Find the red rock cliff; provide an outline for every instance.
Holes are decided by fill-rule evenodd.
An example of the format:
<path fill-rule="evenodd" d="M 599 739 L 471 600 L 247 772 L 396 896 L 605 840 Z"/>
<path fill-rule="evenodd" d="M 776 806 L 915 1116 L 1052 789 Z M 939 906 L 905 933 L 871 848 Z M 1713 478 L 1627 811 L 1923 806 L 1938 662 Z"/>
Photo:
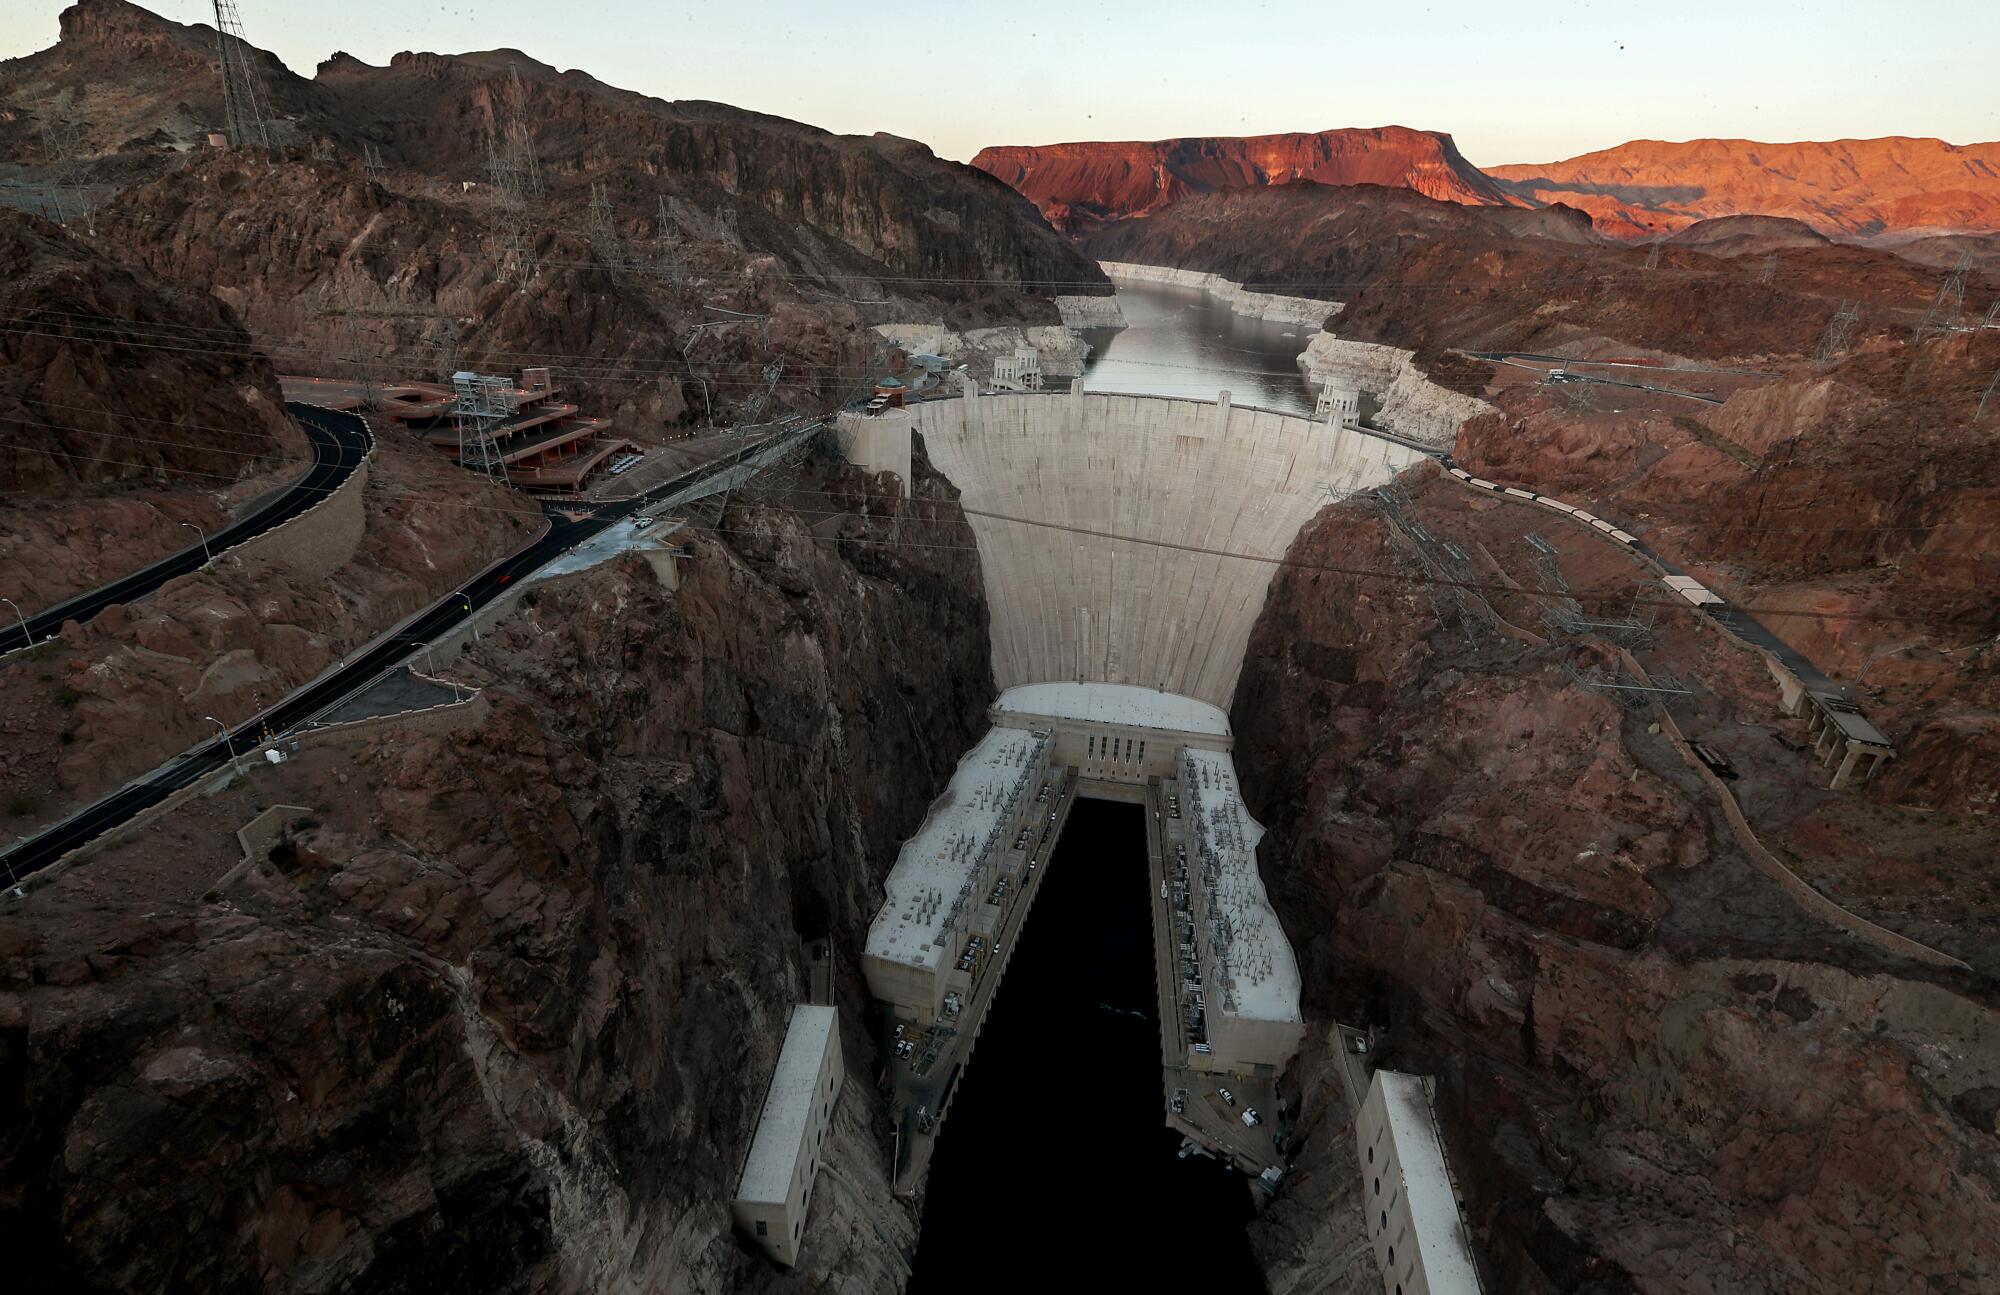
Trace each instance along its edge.
<path fill-rule="evenodd" d="M 1311 180 L 1324 184 L 1373 184 L 1410 189 L 1439 200 L 1478 205 L 1507 205 L 1515 201 L 1463 158 L 1448 134 L 1391 126 L 1236 138 L 1198 137 L 1146 142 L 1069 143 L 1044 146 L 999 146 L 982 149 L 971 164 L 996 176 L 1030 198 L 1058 228 L 1079 229 L 1106 220 L 1137 216 L 1193 194 Z"/>
<path fill-rule="evenodd" d="M 1488 167 L 1486 172 L 1516 196 L 1540 202 L 1561 201 L 1588 211 L 1606 232 L 1631 238 L 1673 231 L 1702 218 L 1747 213 L 1794 217 L 1829 235 L 1867 237 L 1911 231 L 1935 232 L 2000 230 L 2000 142 L 1956 145 L 1930 138 L 1888 137 L 1878 139 L 1774 144 L 1734 139 L 1704 139 L 1681 142 L 1639 140 L 1558 162 Z"/>

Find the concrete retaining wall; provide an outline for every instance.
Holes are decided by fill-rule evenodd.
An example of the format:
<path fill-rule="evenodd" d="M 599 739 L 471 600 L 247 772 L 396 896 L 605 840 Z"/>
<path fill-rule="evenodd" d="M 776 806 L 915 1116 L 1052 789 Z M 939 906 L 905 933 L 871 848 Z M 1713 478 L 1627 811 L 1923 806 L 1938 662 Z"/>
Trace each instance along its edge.
<path fill-rule="evenodd" d="M 220 564 L 235 561 L 247 567 L 283 567 L 310 580 L 325 580 L 351 559 L 365 536 L 367 521 L 364 494 L 372 465 L 365 459 L 339 487 L 305 512 L 282 525 L 244 542 L 216 561 Z"/>
<path fill-rule="evenodd" d="M 1236 313 L 1247 317 L 1318 328 L 1323 326 L 1329 317 L 1343 309 L 1344 303 L 1329 300 L 1252 291 L 1217 274 L 1184 269 L 1123 262 L 1100 262 L 1100 267 L 1116 286 L 1131 283 L 1154 283 L 1199 289 L 1219 297 Z"/>
<path fill-rule="evenodd" d="M 483 722 L 492 709 L 483 691 L 473 691 L 470 696 L 455 702 L 442 702 L 437 705 L 302 730 L 296 735 L 301 747 L 330 744 L 386 728 L 438 735 Z"/>
<path fill-rule="evenodd" d="M 959 488 L 977 539 L 990 612 L 994 668 L 998 687 L 1058 680 L 1112 682 L 1157 688 L 1227 707 L 1232 697 L 1246 644 L 1276 566 L 1305 522 L 1333 498 L 1375 486 L 1423 457 L 1418 450 L 1310 419 L 1204 401 L 1073 392 L 1059 395 L 1000 395 L 920 404 L 910 411 L 934 464 Z"/>

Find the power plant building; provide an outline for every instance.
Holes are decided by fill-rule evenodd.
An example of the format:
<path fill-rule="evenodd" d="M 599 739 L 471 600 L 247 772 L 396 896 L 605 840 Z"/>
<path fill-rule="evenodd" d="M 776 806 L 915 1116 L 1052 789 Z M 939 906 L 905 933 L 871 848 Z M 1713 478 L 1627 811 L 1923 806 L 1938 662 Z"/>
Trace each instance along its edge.
<path fill-rule="evenodd" d="M 1477 1273 L 1422 1078 L 1412 1075 L 1378 1069 L 1357 1117 L 1356 1134 L 1362 1171 L 1367 1229 L 1382 1277 L 1385 1295 L 1480 1295 Z"/>
<path fill-rule="evenodd" d="M 1188 748 L 1181 751 L 1178 790 L 1182 811 L 1194 820 L 1197 857 L 1175 865 L 1174 904 L 1185 983 L 1203 987 L 1184 996 L 1183 1010 L 1193 1013 L 1188 1034 L 1195 1040 L 1188 1061 L 1190 1069 L 1275 1075 L 1298 1051 L 1304 1038 L 1300 976 L 1294 953 L 1271 906 L 1257 866 L 1255 850 L 1265 831 L 1246 811 L 1229 754 Z"/>
<path fill-rule="evenodd" d="M 885 884 L 886 898 L 871 926 L 861 965 L 874 997 L 892 1005 L 897 1015 L 921 1026 L 948 1014 L 947 996 L 969 994 L 982 962 L 991 958 L 1007 891 L 1024 888 L 1032 858 L 1034 816 L 1044 808 L 1050 746 L 1046 733 L 994 727 L 961 762 L 946 793 L 938 799 L 920 830 L 905 844 Z"/>
<path fill-rule="evenodd" d="M 732 1208 L 735 1226 L 776 1261 L 789 1267 L 796 1264 L 822 1152 L 843 1078 L 837 1014 L 833 1007 L 802 1004 L 794 1008 Z"/>

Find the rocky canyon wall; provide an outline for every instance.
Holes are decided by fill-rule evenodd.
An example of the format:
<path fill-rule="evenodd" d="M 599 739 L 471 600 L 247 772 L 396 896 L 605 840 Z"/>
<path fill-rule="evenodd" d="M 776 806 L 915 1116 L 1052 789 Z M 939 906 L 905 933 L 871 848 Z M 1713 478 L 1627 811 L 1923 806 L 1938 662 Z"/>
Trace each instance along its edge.
<path fill-rule="evenodd" d="M 1308 1017 L 1376 1026 L 1380 1064 L 1436 1076 L 1444 1137 L 1494 1289 L 1536 1291 L 1973 1291 L 2000 1281 L 2000 1161 L 1994 1141 L 2000 1029 L 1982 905 L 1970 902 L 1926 933 L 1985 968 L 1965 974 L 1887 956 L 1818 921 L 1752 868 L 1717 811 L 1714 789 L 1649 714 L 1569 681 L 1535 628 L 1538 602 L 1490 593 L 1502 619 L 1474 646 L 1410 584 L 1381 517 L 1351 502 L 1330 508 L 1301 534 L 1259 617 L 1231 712 L 1251 811 L 1270 828 L 1261 861 L 1273 901 L 1300 953 Z M 1277 1289 L 1360 1244 L 1348 1115 L 1325 1058 L 1308 1053 L 1287 1079 L 1313 1131 L 1256 1238 Z M 1522 551 L 1522 525 L 1552 538 L 1572 580 L 1602 584 L 1624 560 L 1592 542 L 1418 475 L 1413 515 L 1474 556 Z M 1757 765 L 1759 807 L 1791 766 L 1730 735 L 1772 713 L 1757 669 L 1707 636 L 1662 624 L 1663 641 L 1715 698 L 1696 729 Z M 1951 868 L 1965 886 L 1991 868 L 1969 853 Z"/>
<path fill-rule="evenodd" d="M 12 1261 L 56 1288 L 299 1291 L 755 1290 L 807 1283 L 874 1292 L 901 1285 L 915 1227 L 891 1198 L 857 953 L 889 862 L 980 727 L 993 690 L 976 558 L 948 485 L 921 465 L 912 499 L 848 467 L 810 468 L 786 491 L 739 490 L 718 529 L 688 534 L 676 592 L 632 557 L 534 586 L 453 670 L 487 692 L 489 718 L 448 732 L 376 727 L 310 747 L 118 839 L 14 907 L 0 926 L 0 1067 L 14 1095 L 0 1193 Z M 806 989 L 801 938 L 832 936 L 848 1074 L 798 1277 L 785 1277 L 732 1236 L 726 1211 L 792 1006 Z M 232 881 L 236 827 L 272 803 L 307 807 L 290 831 Z M 938 547 L 892 542 L 921 527 Z"/>

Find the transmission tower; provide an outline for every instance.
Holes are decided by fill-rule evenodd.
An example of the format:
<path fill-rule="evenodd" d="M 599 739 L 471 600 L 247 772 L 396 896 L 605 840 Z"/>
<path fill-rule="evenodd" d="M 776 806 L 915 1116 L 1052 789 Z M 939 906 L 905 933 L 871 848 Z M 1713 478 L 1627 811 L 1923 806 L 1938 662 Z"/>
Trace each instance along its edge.
<path fill-rule="evenodd" d="M 451 383 L 458 368 L 458 357 L 460 334 L 458 319 L 442 314 L 437 317 L 437 325 L 432 335 L 425 339 L 433 360 L 429 367 L 431 372 L 441 374 L 444 382 Z"/>
<path fill-rule="evenodd" d="M 497 105 L 494 114 L 496 125 L 488 132 L 488 167 L 501 229 L 506 244 L 505 261 L 512 272 L 524 286 L 537 272 L 529 199 L 542 193 L 542 181 L 525 110 L 526 92 L 516 69 L 510 67 L 504 118 Z"/>
<path fill-rule="evenodd" d="M 784 360 L 778 357 L 766 365 L 761 373 L 761 387 L 746 401 L 741 417 L 741 422 L 746 425 L 755 424 L 761 416 L 784 369 Z"/>
<path fill-rule="evenodd" d="M 1773 283 L 1776 271 L 1776 259 L 1775 254 L 1768 254 L 1765 258 L 1760 269 L 1759 282 L 1767 285 Z"/>
<path fill-rule="evenodd" d="M 526 92 L 517 68 L 510 66 L 507 94 L 508 115 L 507 142 L 512 164 L 520 176 L 521 189 L 526 197 L 540 197 L 543 192 L 543 181 L 526 112 Z"/>
<path fill-rule="evenodd" d="M 1933 334 L 1947 334 L 1957 331 L 1964 303 L 1965 284 L 1972 264 L 1972 251 L 1966 250 L 1940 287 L 1926 314 L 1915 330 L 1912 339 L 1913 344 L 1921 343 Z"/>
<path fill-rule="evenodd" d="M 369 181 L 378 183 L 382 180 L 385 169 L 383 161 L 379 151 L 373 143 L 364 142 L 363 149 L 364 174 Z"/>
<path fill-rule="evenodd" d="M 1992 329 L 2000 326 L 2000 299 L 1996 299 L 1989 307 L 1981 322 L 1981 329 Z"/>
<path fill-rule="evenodd" d="M 1656 239 L 1651 245 L 1644 268 L 1649 271 L 1657 268 L 1661 260 L 1662 248 L 1662 242 Z"/>
<path fill-rule="evenodd" d="M 1853 333 L 1860 316 L 1859 301 L 1843 299 L 1839 308 L 1828 324 L 1820 340 L 1813 359 L 1815 365 L 1831 364 L 1845 354 L 1851 346 Z"/>
<path fill-rule="evenodd" d="M 663 278 L 671 277 L 680 267 L 681 234 L 670 219 L 668 200 L 663 194 L 658 201 L 654 239 L 654 253 L 657 273 Z"/>
<path fill-rule="evenodd" d="M 52 160 L 52 183 L 47 197 L 57 224 L 68 225 L 71 218 L 84 219 L 94 237 L 94 202 L 87 191 L 75 183 L 84 132 L 81 123 L 59 121 L 53 100 L 45 98 L 37 102 L 36 109 L 45 149 Z M 64 199 L 66 189 L 70 196 L 66 207 Z"/>
<path fill-rule="evenodd" d="M 258 88 L 258 78 L 247 51 L 252 48 L 245 38 L 235 0 L 214 0 L 213 7 L 218 38 L 218 56 L 223 84 L 226 131 L 230 144 L 238 148 L 253 147 L 269 151 L 271 145 L 270 130 Z"/>
<path fill-rule="evenodd" d="M 616 274 L 629 268 L 628 259 L 617 226 L 616 216 L 604 187 L 593 182 L 589 211 L 589 238 L 600 261 Z"/>
<path fill-rule="evenodd" d="M 1989 402 L 2000 388 L 2000 370 L 1997 370 L 1983 393 L 1975 414 L 1974 421 L 1975 425 L 1983 419 Z"/>
<path fill-rule="evenodd" d="M 489 136 L 488 143 L 488 170 L 493 192 L 496 213 L 505 245 L 504 257 L 507 268 L 524 286 L 534 275 L 533 237 L 524 185 L 519 168 L 514 164 L 512 151 Z"/>
<path fill-rule="evenodd" d="M 718 209 L 714 225 L 718 240 L 731 246 L 742 247 L 742 242 L 738 231 L 737 212 L 733 206 L 725 206 Z"/>

